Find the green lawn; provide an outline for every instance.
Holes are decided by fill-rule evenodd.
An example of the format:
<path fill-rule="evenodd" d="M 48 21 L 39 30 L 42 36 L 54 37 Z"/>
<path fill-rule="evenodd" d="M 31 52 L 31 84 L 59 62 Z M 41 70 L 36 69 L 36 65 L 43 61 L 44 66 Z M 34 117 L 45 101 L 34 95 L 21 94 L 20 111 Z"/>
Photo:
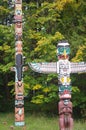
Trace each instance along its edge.
<path fill-rule="evenodd" d="M 0 113 L 0 130 L 59 130 L 58 125 L 58 119 L 56 117 L 52 117 L 42 116 L 38 115 L 38 116 L 34 114 L 32 115 L 26 114 L 25 118 L 26 126 L 24 127 L 15 127 L 14 124 L 14 114 L 10 113 L 8 114 L 4 114 Z M 86 124 L 85 122 L 75 121 L 74 122 L 74 130 L 86 130 Z"/>

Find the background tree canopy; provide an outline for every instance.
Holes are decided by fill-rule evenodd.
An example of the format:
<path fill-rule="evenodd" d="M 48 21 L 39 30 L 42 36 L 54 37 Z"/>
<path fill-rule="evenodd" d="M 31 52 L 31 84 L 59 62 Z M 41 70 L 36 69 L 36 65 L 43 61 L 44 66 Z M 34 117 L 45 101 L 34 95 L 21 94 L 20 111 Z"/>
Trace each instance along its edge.
<path fill-rule="evenodd" d="M 25 0 L 23 2 L 23 37 L 23 54 L 25 55 L 26 59 L 26 63 L 34 61 L 37 62 L 42 62 L 44 61 L 49 62 L 53 62 L 57 61 L 56 50 L 57 44 L 59 40 L 63 39 L 67 39 L 69 42 L 71 47 L 71 51 L 70 60 L 74 62 L 86 61 L 86 4 L 85 0 L 79 0 L 81 1 L 75 0 L 29 0 L 25 1 Z M 14 24 L 10 24 L 13 20 L 14 9 L 9 8 L 8 3 L 7 5 L 7 0 L 4 0 L 2 3 L 0 0 L 0 103 L 0 109 L 1 111 L 5 111 L 9 110 L 14 107 L 14 81 L 15 75 L 14 73 L 10 71 L 10 67 L 14 66 L 15 64 L 15 41 L 14 28 Z M 26 99 L 25 102 L 25 106 L 27 111 L 30 110 L 36 110 L 45 111 L 52 111 L 53 113 L 57 110 L 56 106 L 58 99 L 59 101 L 58 94 L 58 79 L 56 74 L 47 74 L 49 75 L 39 74 L 35 72 L 33 72 L 29 67 L 28 72 L 24 72 L 24 81 L 25 95 Z M 86 80 L 86 74 L 77 74 L 75 75 L 71 75 L 72 81 L 72 86 L 73 93 L 72 91 L 73 99 L 74 111 L 75 111 L 79 110 L 80 114 L 86 112 L 85 107 L 86 109 L 86 83 L 85 78 Z"/>

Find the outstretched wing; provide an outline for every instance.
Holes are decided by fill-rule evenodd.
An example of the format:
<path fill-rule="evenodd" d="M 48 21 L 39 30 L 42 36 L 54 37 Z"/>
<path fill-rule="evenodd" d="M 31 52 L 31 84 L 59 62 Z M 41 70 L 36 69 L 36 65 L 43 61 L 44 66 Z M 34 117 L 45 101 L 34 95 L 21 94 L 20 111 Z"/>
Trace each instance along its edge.
<path fill-rule="evenodd" d="M 75 63 L 71 62 L 70 65 L 71 69 L 71 73 L 82 73 L 86 72 L 86 63 L 84 62 Z"/>
<path fill-rule="evenodd" d="M 53 62 L 49 63 L 29 63 L 30 68 L 34 71 L 39 73 L 43 73 L 47 74 L 52 73 L 57 73 L 57 62 Z"/>

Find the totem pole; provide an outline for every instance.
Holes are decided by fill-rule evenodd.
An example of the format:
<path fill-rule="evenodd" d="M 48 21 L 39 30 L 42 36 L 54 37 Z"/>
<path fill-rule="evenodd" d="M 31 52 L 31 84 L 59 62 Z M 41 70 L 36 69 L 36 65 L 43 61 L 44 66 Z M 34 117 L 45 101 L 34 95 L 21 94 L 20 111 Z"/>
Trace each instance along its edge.
<path fill-rule="evenodd" d="M 15 32 L 15 67 L 12 68 L 12 71 L 15 71 L 15 125 L 17 126 L 21 126 L 25 125 L 24 118 L 24 93 L 23 78 L 23 71 L 27 68 L 25 67 L 24 66 L 24 59 L 22 51 L 22 20 L 23 22 L 22 17 L 22 0 L 14 0 L 14 5 L 15 11 L 14 16 Z"/>
<path fill-rule="evenodd" d="M 66 41 L 62 41 L 58 43 L 57 48 L 57 52 L 58 60 L 57 62 L 45 63 L 29 63 L 29 65 L 33 71 L 40 73 L 48 74 L 51 73 L 57 73 L 58 75 L 58 80 L 59 92 L 59 96 L 60 100 L 58 104 L 59 118 L 59 124 L 60 130 L 73 130 L 73 126 L 72 109 L 72 102 L 70 101 L 71 99 L 71 84 L 70 73 L 73 73 L 86 72 L 86 63 L 82 62 L 78 63 L 74 63 L 69 61 L 70 47 L 68 42 Z"/>

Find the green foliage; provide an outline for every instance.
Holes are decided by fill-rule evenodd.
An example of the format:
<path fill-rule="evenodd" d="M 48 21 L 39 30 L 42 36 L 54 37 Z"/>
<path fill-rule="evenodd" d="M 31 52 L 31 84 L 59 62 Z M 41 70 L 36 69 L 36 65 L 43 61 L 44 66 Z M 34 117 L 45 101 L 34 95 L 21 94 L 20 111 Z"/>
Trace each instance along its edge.
<path fill-rule="evenodd" d="M 75 62 L 86 61 L 86 45 L 82 45 L 84 46 L 80 46 L 76 54 L 76 56 L 72 59 L 73 63 L 75 60 Z"/>
<path fill-rule="evenodd" d="M 31 102 L 36 104 L 45 104 L 45 103 L 49 103 L 49 102 L 57 101 L 57 87 L 53 85 L 50 86 L 49 87 L 44 87 L 44 86 L 43 87 L 41 86 L 39 87 L 39 85 L 37 85 L 33 87 L 33 91 L 35 87 L 36 92 L 35 92 L 35 96 L 33 96 L 32 100 L 31 100 Z M 37 90 L 40 90 L 40 91 L 37 91 Z M 41 90 L 40 89 L 41 89 Z M 41 93 L 42 93 L 42 94 Z"/>

